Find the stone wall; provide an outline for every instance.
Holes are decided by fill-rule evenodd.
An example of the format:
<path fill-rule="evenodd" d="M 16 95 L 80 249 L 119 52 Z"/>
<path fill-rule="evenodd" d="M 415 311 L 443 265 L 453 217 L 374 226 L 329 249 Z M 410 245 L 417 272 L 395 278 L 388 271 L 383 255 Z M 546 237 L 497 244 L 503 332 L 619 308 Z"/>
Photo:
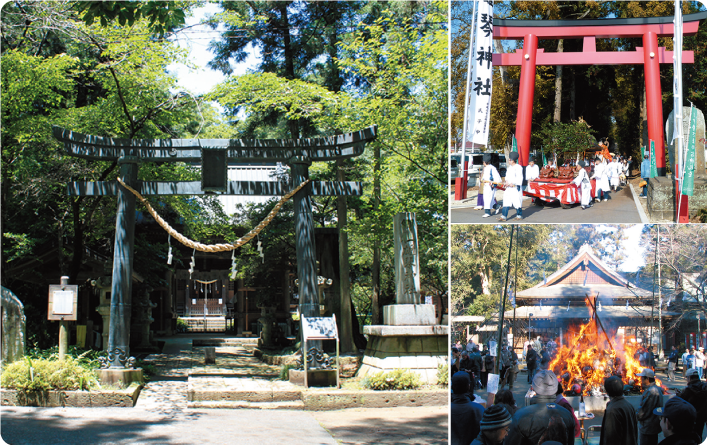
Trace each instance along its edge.
<path fill-rule="evenodd" d="M 1 291 L 2 297 L 1 311 L 2 313 L 1 319 L 2 323 L 1 332 L 2 363 L 4 364 L 13 362 L 23 357 L 25 353 L 25 325 L 26 319 L 22 302 L 8 289 L 2 287 Z"/>

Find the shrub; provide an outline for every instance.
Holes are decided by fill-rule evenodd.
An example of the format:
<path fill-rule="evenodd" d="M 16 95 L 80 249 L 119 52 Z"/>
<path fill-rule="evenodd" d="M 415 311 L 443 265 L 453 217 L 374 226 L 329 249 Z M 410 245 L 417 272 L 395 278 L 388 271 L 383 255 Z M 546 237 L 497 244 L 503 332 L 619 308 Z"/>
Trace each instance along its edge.
<path fill-rule="evenodd" d="M 375 390 L 405 390 L 418 389 L 421 385 L 421 383 L 419 375 L 407 369 L 396 369 L 389 372 L 379 372 L 366 379 L 364 383 L 368 388 Z"/>
<path fill-rule="evenodd" d="M 437 384 L 440 386 L 447 387 L 449 382 L 449 364 L 443 363 L 439 363 L 437 370 Z"/>
<path fill-rule="evenodd" d="M 0 380 L 1 387 L 16 389 L 24 392 L 35 391 L 43 391 L 52 389 L 61 390 L 86 390 L 98 385 L 95 372 L 91 369 L 81 365 L 74 357 L 68 357 L 63 361 L 42 358 L 33 360 L 26 356 L 24 360 L 20 360 L 10 364 L 3 370 Z"/>
<path fill-rule="evenodd" d="M 291 369 L 295 369 L 299 368 L 299 366 L 295 364 L 289 363 L 288 364 L 282 365 L 280 370 L 279 379 L 282 380 L 289 380 L 289 370 Z"/>
<path fill-rule="evenodd" d="M 98 369 L 100 366 L 99 357 L 105 355 L 104 351 L 80 348 L 74 345 L 68 347 L 67 356 L 75 359 L 78 364 L 87 369 Z M 28 350 L 27 355 L 32 360 L 42 359 L 51 360 L 59 360 L 58 346 L 54 346 L 47 349 L 33 348 Z"/>
<path fill-rule="evenodd" d="M 188 331 L 188 323 L 184 320 L 180 318 L 177 319 L 176 328 L 176 332 L 179 333 L 183 333 Z"/>

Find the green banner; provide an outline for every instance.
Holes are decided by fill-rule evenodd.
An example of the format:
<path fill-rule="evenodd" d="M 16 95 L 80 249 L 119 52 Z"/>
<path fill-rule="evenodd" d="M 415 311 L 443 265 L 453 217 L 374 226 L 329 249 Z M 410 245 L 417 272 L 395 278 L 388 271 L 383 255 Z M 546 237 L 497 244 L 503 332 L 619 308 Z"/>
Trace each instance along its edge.
<path fill-rule="evenodd" d="M 518 152 L 517 141 L 514 134 L 512 137 L 512 148 L 511 152 Z"/>
<path fill-rule="evenodd" d="M 544 150 L 541 146 L 542 154 L 542 164 L 543 166 L 547 165 L 547 162 L 546 157 L 544 153 Z"/>
<path fill-rule="evenodd" d="M 691 114 L 689 130 L 687 142 L 687 150 L 685 164 L 684 176 L 682 186 L 682 194 L 689 196 L 693 196 L 694 190 L 694 176 L 696 159 L 696 135 L 697 113 L 694 112 L 694 108 L 691 108 Z"/>
<path fill-rule="evenodd" d="M 653 178 L 658 176 L 657 170 L 656 157 L 655 145 L 653 140 L 650 140 L 650 178 Z"/>

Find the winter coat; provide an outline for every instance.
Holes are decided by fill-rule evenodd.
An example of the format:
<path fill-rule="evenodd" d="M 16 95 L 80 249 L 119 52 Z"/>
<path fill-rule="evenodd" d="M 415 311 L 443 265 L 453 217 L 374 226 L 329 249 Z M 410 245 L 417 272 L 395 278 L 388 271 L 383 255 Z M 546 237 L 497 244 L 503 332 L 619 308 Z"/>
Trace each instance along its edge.
<path fill-rule="evenodd" d="M 452 394 L 450 407 L 451 415 L 451 445 L 468 445 L 479 435 L 480 429 L 480 424 L 484 411 L 483 406 L 477 403 L 472 402 L 467 394 Z"/>
<path fill-rule="evenodd" d="M 605 445 L 619 444 L 626 445 L 638 445 L 638 439 L 636 409 L 622 396 L 613 397 L 607 405 L 602 421 L 599 445 Z"/>
<path fill-rule="evenodd" d="M 500 362 L 503 368 L 507 368 L 507 367 L 511 366 L 511 360 L 512 360 L 510 351 L 506 350 L 508 349 L 503 349 L 501 352 L 501 362 Z"/>
<path fill-rule="evenodd" d="M 673 350 L 670 355 L 669 358 L 669 362 L 672 362 L 676 364 L 677 365 L 679 357 L 679 354 L 677 350 Z"/>
<path fill-rule="evenodd" d="M 639 422 L 639 434 L 657 434 L 661 433 L 660 420 L 659 416 L 652 413 L 654 409 L 663 406 L 663 389 L 653 383 L 645 390 L 644 390 L 640 404 L 636 414 L 636 417 Z"/>
<path fill-rule="evenodd" d="M 541 350 L 541 357 L 540 368 L 543 369 L 548 369 L 549 364 L 551 360 L 551 358 L 547 350 L 543 350 L 542 352 Z"/>
<path fill-rule="evenodd" d="M 486 369 L 486 372 L 491 373 L 493 373 L 494 363 L 494 357 L 489 354 L 487 354 L 484 358 L 484 365 Z"/>
<path fill-rule="evenodd" d="M 694 433 L 686 433 L 682 434 L 675 434 L 661 441 L 658 445 L 700 445 L 702 442 L 701 437 Z"/>
<path fill-rule="evenodd" d="M 695 425 L 694 432 L 701 436 L 707 421 L 707 383 L 699 381 L 690 381 L 689 385 L 678 395 L 683 399 L 695 407 L 697 414 Z"/>
<path fill-rule="evenodd" d="M 477 352 L 469 355 L 470 366 L 469 369 L 476 374 L 477 378 L 481 370 L 482 366 L 482 361 L 481 354 Z"/>
<path fill-rule="evenodd" d="M 571 413 L 575 423 L 575 437 L 580 437 L 581 429 L 579 421 L 576 417 L 572 406 L 560 393 L 556 398 L 556 403 L 561 406 L 567 409 Z"/>
<path fill-rule="evenodd" d="M 533 349 L 529 349 L 526 356 L 526 362 L 528 369 L 532 369 L 536 368 L 537 364 L 537 360 L 538 356 L 537 352 Z"/>
<path fill-rule="evenodd" d="M 554 403 L 556 396 L 543 396 L 537 395 L 530 399 L 530 405 L 518 410 L 513 417 L 509 433 L 504 442 L 504 445 L 536 445 L 541 437 L 545 432 L 552 417 L 560 417 L 567 429 L 568 434 L 566 443 L 574 443 L 575 431 L 575 425 L 573 417 L 566 409 Z"/>

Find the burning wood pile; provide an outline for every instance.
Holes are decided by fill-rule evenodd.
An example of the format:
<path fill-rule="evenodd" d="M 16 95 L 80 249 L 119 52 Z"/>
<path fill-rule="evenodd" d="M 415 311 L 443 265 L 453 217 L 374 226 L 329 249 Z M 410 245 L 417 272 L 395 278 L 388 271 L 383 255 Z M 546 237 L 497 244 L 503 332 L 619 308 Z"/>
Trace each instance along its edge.
<path fill-rule="evenodd" d="M 608 333 L 595 311 L 596 303 L 596 297 L 587 297 L 586 301 L 592 314 L 590 321 L 583 325 L 572 327 L 568 330 L 565 346 L 558 349 L 548 368 L 559 377 L 566 395 L 577 395 L 593 396 L 604 394 L 603 383 L 605 378 L 615 375 L 620 377 L 625 385 L 625 392 L 637 392 L 640 385 L 640 377 L 636 377 L 643 369 L 639 361 L 639 353 L 640 346 L 632 336 L 619 335 L 615 332 Z M 655 383 L 667 390 L 657 378 Z"/>

